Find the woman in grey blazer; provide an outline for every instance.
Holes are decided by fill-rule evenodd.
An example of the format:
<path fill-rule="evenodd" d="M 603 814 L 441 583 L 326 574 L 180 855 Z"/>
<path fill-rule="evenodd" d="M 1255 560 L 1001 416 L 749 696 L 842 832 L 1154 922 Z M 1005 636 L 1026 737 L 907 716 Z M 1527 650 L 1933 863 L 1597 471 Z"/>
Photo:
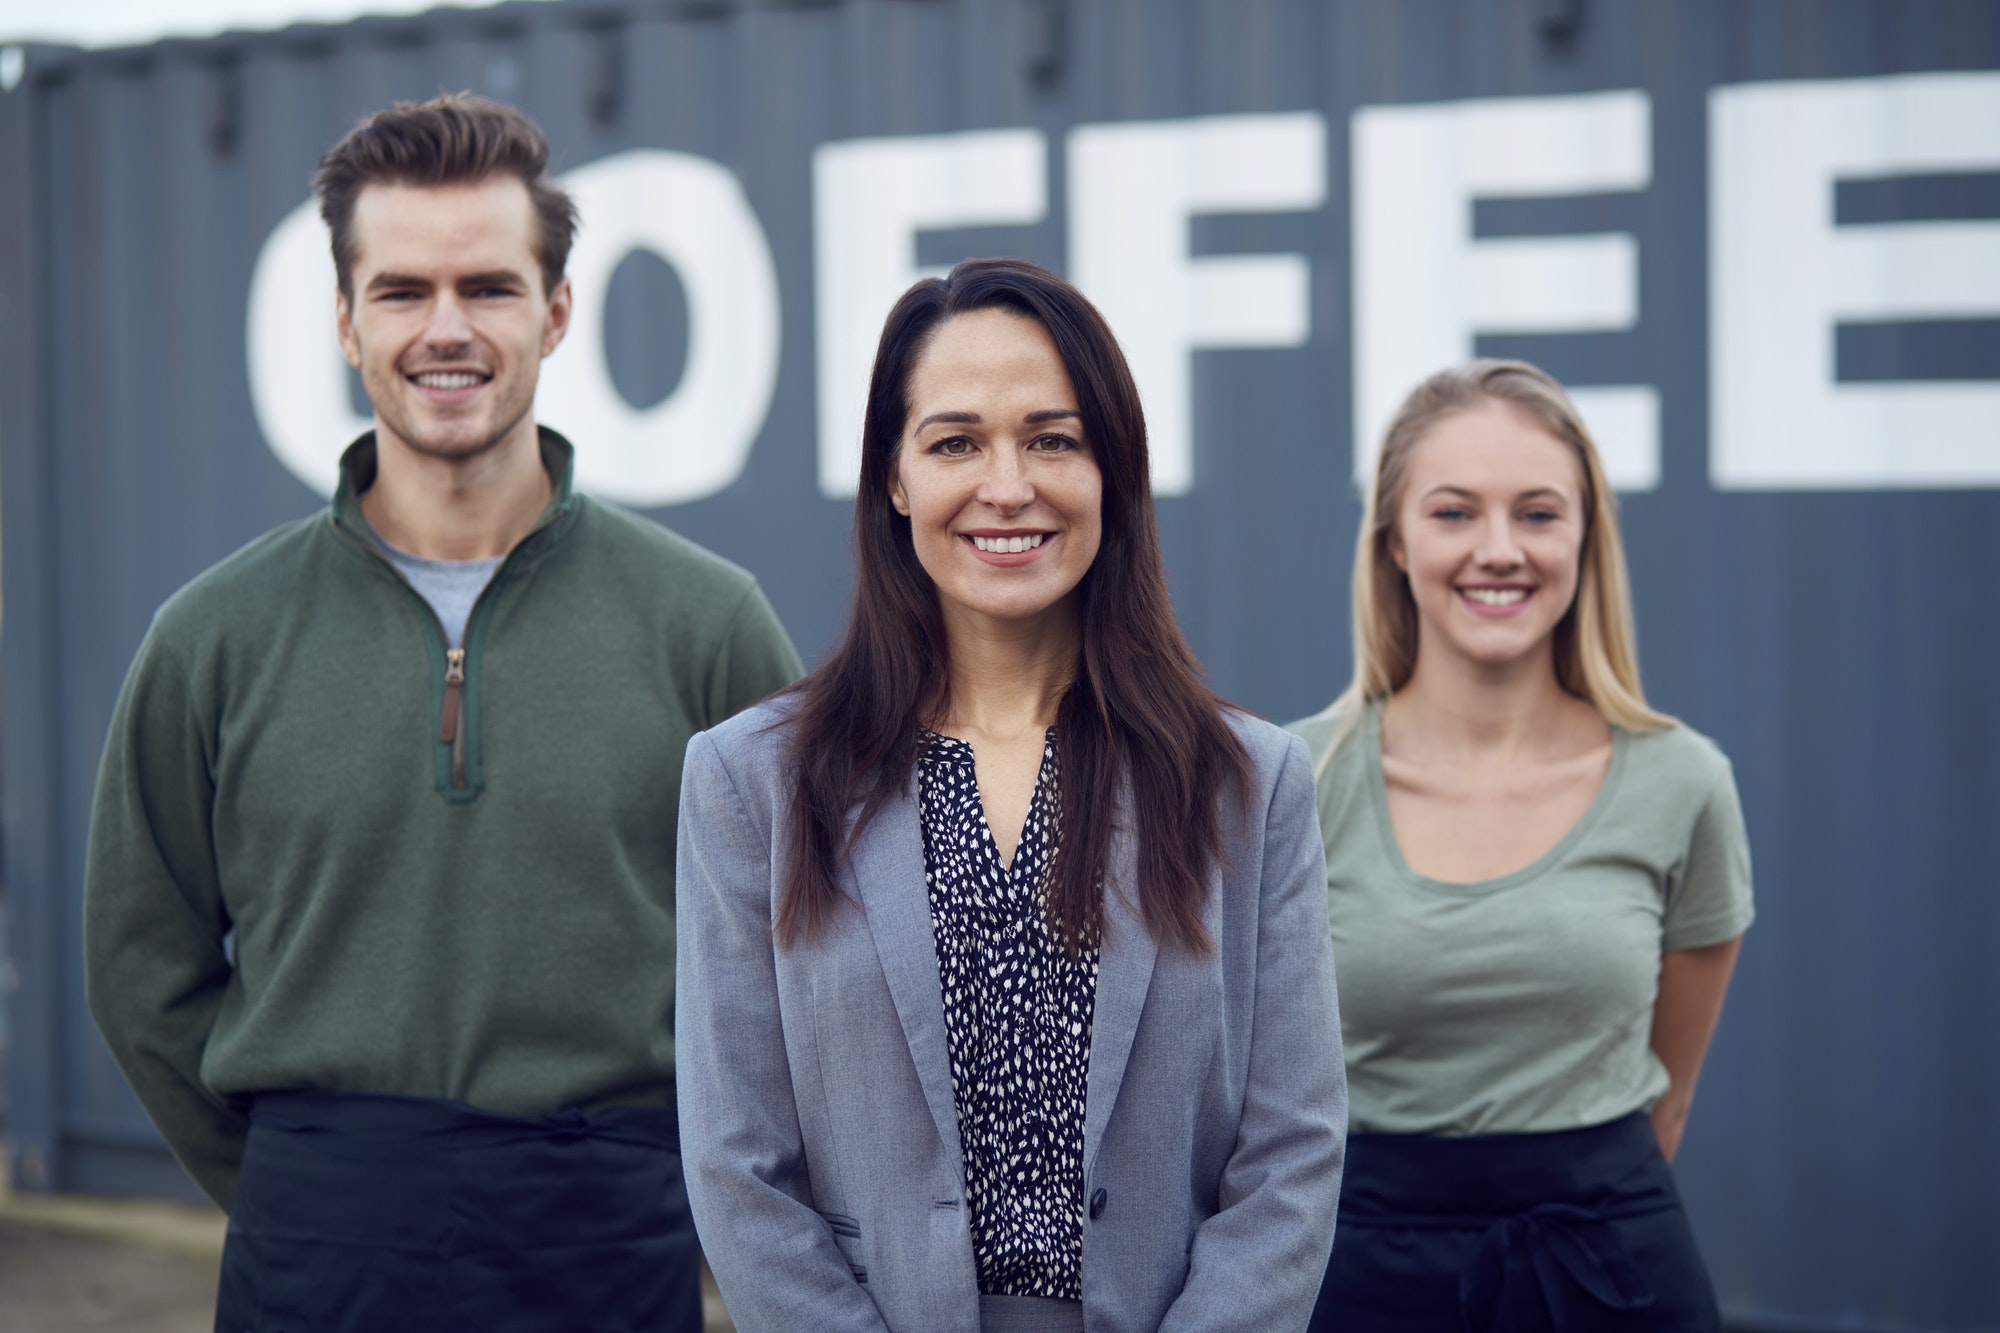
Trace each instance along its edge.
<path fill-rule="evenodd" d="M 680 817 L 676 1036 L 683 1159 L 700 1238 L 739 1329 L 993 1333 L 997 1330 L 1301 1330 L 1331 1246 L 1345 1131 L 1345 1094 L 1311 765 L 1300 741 L 1228 707 L 1208 690 L 1171 616 L 1150 501 L 1143 419 L 1129 370 L 1098 312 L 1064 281 L 1024 261 L 970 261 L 912 288 L 889 315 L 871 381 L 855 527 L 857 588 L 847 634 L 825 664 L 789 693 L 696 738 L 689 748 Z"/>

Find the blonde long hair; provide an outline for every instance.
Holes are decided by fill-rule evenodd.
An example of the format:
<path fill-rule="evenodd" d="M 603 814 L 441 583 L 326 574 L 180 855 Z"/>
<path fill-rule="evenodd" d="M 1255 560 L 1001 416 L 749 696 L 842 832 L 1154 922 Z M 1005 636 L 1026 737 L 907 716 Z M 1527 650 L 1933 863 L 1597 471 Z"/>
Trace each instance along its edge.
<path fill-rule="evenodd" d="M 1390 545 L 1415 446 L 1443 419 L 1490 400 L 1515 407 L 1575 451 L 1584 475 L 1586 521 L 1575 601 L 1553 631 L 1556 675 L 1563 689 L 1593 704 L 1608 721 L 1634 730 L 1677 726 L 1676 720 L 1649 707 L 1642 691 L 1626 563 L 1616 517 L 1616 498 L 1607 481 L 1597 449 L 1578 412 L 1558 382 L 1537 367 L 1521 361 L 1481 359 L 1434 373 L 1408 395 L 1386 432 L 1362 517 L 1352 575 L 1353 675 L 1345 690 L 1318 716 L 1335 718 L 1334 742 L 1321 759 L 1321 769 L 1358 718 L 1363 705 L 1401 689 L 1413 675 L 1418 649 L 1418 615 L 1406 578 L 1392 556 Z"/>

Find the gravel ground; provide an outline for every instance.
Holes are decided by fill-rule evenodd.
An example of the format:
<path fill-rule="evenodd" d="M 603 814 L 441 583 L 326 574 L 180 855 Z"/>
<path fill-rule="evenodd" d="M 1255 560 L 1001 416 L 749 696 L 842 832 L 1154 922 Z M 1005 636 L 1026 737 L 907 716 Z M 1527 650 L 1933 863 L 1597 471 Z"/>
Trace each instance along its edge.
<path fill-rule="evenodd" d="M 214 1263 L 150 1246 L 87 1237 L 0 1220 L 0 1330 L 17 1333 L 209 1333 L 213 1327 L 216 1272 Z"/>

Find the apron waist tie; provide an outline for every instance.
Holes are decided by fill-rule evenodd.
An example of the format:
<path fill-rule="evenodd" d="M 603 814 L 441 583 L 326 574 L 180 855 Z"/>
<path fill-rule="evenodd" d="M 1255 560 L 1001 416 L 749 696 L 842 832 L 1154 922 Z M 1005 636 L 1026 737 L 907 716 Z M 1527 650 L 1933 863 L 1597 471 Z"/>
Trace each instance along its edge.
<path fill-rule="evenodd" d="M 251 1104 L 248 1117 L 259 1127 L 316 1144 L 328 1154 L 362 1160 L 391 1160 L 402 1156 L 499 1149 L 536 1142 L 569 1143 L 592 1140 L 643 1148 L 678 1149 L 678 1121 L 673 1106 L 619 1108 L 587 1113 L 574 1107 L 535 1117 L 510 1116 L 455 1101 L 371 1094 L 300 1091 L 260 1094 Z"/>
<path fill-rule="evenodd" d="M 1566 1303 L 1554 1297 L 1565 1275 L 1606 1310 L 1637 1311 L 1653 1304 L 1654 1294 L 1611 1222 L 1618 1218 L 1665 1210 L 1651 1206 L 1600 1212 L 1565 1203 L 1548 1202 L 1488 1224 L 1461 1274 L 1459 1286 L 1461 1323 L 1466 1333 L 1508 1333 L 1552 1325 L 1557 1333 L 1570 1333 L 1571 1325 L 1560 1314 Z"/>
<path fill-rule="evenodd" d="M 1566 1303 L 1554 1298 L 1565 1275 L 1604 1309 L 1626 1312 L 1648 1308 L 1656 1297 L 1612 1224 L 1617 1220 L 1673 1210 L 1676 1201 L 1647 1202 L 1598 1210 L 1552 1200 L 1503 1217 L 1398 1213 L 1368 1209 L 1341 1217 L 1342 1227 L 1480 1232 L 1480 1238 L 1462 1270 L 1459 1285 L 1460 1321 L 1464 1333 L 1512 1333 L 1553 1327 L 1556 1333 L 1589 1333 L 1561 1316 Z"/>

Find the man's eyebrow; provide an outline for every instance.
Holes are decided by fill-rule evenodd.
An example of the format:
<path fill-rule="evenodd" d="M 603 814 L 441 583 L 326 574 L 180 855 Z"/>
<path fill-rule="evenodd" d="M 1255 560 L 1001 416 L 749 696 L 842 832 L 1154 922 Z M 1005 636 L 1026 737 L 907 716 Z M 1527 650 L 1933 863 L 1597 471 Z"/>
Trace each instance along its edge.
<path fill-rule="evenodd" d="M 963 411 L 948 411 L 929 415 L 918 423 L 916 430 L 920 431 L 933 424 L 941 423 L 960 424 L 979 424 L 982 419 L 978 413 Z"/>
<path fill-rule="evenodd" d="M 373 276 L 367 285 L 368 290 L 395 288 L 424 287 L 430 285 L 429 280 L 415 275 L 383 272 Z"/>
<path fill-rule="evenodd" d="M 521 274 L 511 270 L 495 270 L 486 272 L 465 275 L 458 279 L 458 285 L 463 286 L 526 285 L 526 280 Z"/>

